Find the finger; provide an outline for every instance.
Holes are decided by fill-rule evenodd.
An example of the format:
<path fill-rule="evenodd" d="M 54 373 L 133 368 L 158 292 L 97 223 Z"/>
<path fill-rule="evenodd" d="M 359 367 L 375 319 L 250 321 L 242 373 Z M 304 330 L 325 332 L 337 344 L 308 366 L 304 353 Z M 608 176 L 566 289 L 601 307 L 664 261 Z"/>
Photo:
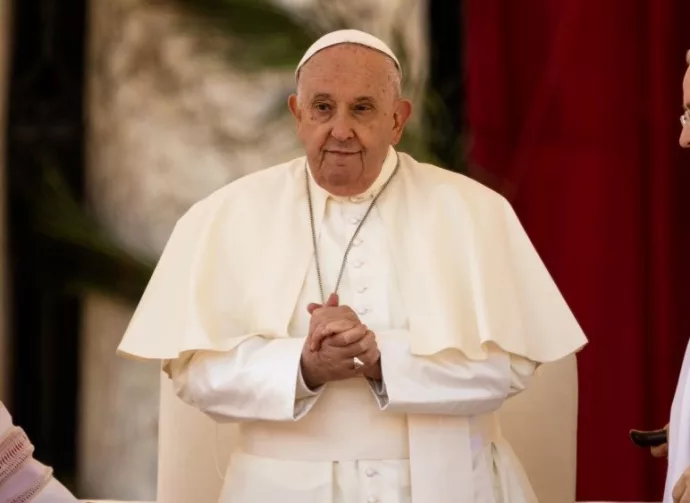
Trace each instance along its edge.
<path fill-rule="evenodd" d="M 325 305 L 316 303 L 311 303 L 307 306 L 307 310 L 310 315 L 313 315 L 314 311 L 320 308 L 325 307 L 337 307 L 339 304 L 339 296 L 335 293 L 331 293 Z"/>
<path fill-rule="evenodd" d="M 334 331 L 332 336 L 328 339 L 328 343 L 339 348 L 343 348 L 360 341 L 365 338 L 369 330 L 366 325 L 360 325 L 355 325 L 346 330 L 340 330 Z M 339 328 L 341 327 L 336 325 L 340 322 L 334 322 L 328 324 L 326 327 L 326 331 L 335 330 L 335 328 Z M 342 326 L 345 326 L 345 323 L 350 323 L 348 319 L 342 322 Z"/>
<path fill-rule="evenodd" d="M 366 352 L 358 356 L 365 365 L 365 367 L 369 367 L 376 364 L 380 358 L 380 353 L 377 346 L 370 347 Z"/>
<path fill-rule="evenodd" d="M 318 308 L 324 307 L 320 304 L 315 303 L 311 303 L 307 306 L 307 310 L 310 315 L 313 315 L 315 310 L 320 309 Z"/>
<path fill-rule="evenodd" d="M 320 351 L 324 340 L 331 336 L 323 330 L 323 326 L 318 326 L 312 333 L 310 337 L 311 338 L 310 345 L 310 349 L 313 351 Z"/>
<path fill-rule="evenodd" d="M 338 320 L 327 324 L 323 330 L 326 335 L 333 335 L 329 340 L 329 343 L 338 347 L 344 347 L 361 340 L 366 336 L 368 329 L 365 325 L 357 324 L 350 320 Z"/>
<path fill-rule="evenodd" d="M 324 340 L 332 336 L 332 335 L 347 331 L 357 326 L 357 323 L 350 320 L 346 320 L 340 319 L 341 320 L 328 321 L 316 325 L 311 335 L 312 339 L 312 347 L 316 350 L 320 350 Z"/>
<path fill-rule="evenodd" d="M 321 347 L 323 340 L 331 335 L 331 334 L 325 331 L 326 327 L 330 321 L 326 320 L 319 322 L 318 320 L 314 319 L 311 324 L 311 331 L 310 335 L 311 339 L 311 347 L 313 351 L 317 351 L 321 349 Z"/>
<path fill-rule="evenodd" d="M 653 457 L 659 458 L 663 458 L 668 456 L 668 444 L 661 444 L 663 445 L 651 447 L 651 453 Z"/>
<path fill-rule="evenodd" d="M 371 335 L 367 335 L 360 340 L 349 345 L 341 348 L 343 356 L 347 358 L 351 358 L 356 356 L 360 356 L 373 348 L 377 348 L 376 341 L 374 337 L 372 331 L 367 333 Z"/>
<path fill-rule="evenodd" d="M 331 307 L 335 307 L 339 305 L 339 298 L 338 294 L 334 292 L 330 294 L 328 299 L 326 303 L 326 306 Z"/>

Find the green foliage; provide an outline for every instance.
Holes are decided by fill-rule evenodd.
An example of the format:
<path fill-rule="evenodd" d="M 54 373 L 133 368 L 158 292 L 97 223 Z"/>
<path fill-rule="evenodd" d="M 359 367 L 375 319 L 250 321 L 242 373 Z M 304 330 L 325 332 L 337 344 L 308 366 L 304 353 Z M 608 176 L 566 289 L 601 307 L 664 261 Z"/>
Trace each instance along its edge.
<path fill-rule="evenodd" d="M 227 59 L 229 63 L 246 71 L 262 71 L 268 69 L 293 69 L 302 55 L 321 33 L 307 18 L 300 18 L 289 11 L 264 0 L 150 0 L 155 4 L 176 5 L 182 14 L 181 21 L 190 28 L 204 35 L 203 38 L 211 41 L 212 48 Z"/>
<path fill-rule="evenodd" d="M 50 282 L 59 285 L 70 293 L 78 294 L 85 291 L 94 290 L 114 296 L 130 302 L 136 302 L 141 296 L 153 270 L 154 264 L 131 254 L 106 233 L 95 217 L 81 205 L 70 191 L 57 168 L 45 162 L 42 168 L 42 175 L 39 186 L 25 193 L 31 213 L 32 227 L 39 244 L 50 256 L 53 264 L 70 263 L 74 266 L 63 269 L 52 267 Z"/>

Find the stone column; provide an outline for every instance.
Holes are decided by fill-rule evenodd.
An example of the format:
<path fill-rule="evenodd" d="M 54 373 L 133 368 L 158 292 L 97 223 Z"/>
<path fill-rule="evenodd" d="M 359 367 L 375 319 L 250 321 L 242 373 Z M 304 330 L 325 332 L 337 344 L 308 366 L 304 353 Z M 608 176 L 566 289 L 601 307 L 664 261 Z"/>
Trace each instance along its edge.
<path fill-rule="evenodd" d="M 151 5 L 145 0 L 122 0 L 110 2 L 92 1 L 89 39 L 87 189 L 94 210 L 106 226 L 130 252 L 157 259 L 177 219 L 194 202 L 236 178 L 302 154 L 295 139 L 292 121 L 287 115 L 266 125 L 265 118 L 294 86 L 292 70 L 246 75 L 208 51 L 208 41 L 199 33 L 187 28 L 174 9 Z M 155 500 L 159 369 L 156 363 L 132 362 L 116 358 L 114 352 L 132 313 L 133 306 L 104 296 L 91 295 L 84 303 L 80 449 L 81 497 L 108 499 Z M 414 76 L 424 75 L 421 18 L 415 14 L 422 11 L 421 1 L 404 15 L 390 5 L 401 5 L 409 0 L 358 0 L 357 5 L 371 4 L 360 24 L 376 33 L 396 20 L 418 24 L 417 30 L 409 30 L 412 52 L 417 51 Z M 281 0 L 285 4 L 302 7 L 311 0 Z"/>
<path fill-rule="evenodd" d="M 6 255 L 7 249 L 6 234 L 7 216 L 6 205 L 5 140 L 8 87 L 9 72 L 10 40 L 10 0 L 0 0 L 0 131 L 3 131 L 0 135 L 0 400 L 4 399 L 8 391 L 8 370 L 11 363 L 8 355 L 9 351 L 8 317 L 9 313 L 6 285 Z"/>

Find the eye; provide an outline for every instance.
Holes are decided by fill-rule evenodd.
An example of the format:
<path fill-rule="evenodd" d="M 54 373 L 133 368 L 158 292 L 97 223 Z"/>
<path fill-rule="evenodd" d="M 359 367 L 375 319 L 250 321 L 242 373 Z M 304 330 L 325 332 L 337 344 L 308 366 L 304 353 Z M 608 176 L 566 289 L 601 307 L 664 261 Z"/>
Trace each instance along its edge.
<path fill-rule="evenodd" d="M 315 109 L 320 112 L 328 112 L 331 108 L 331 106 L 329 104 L 325 103 L 316 103 L 314 106 Z"/>
<path fill-rule="evenodd" d="M 373 107 L 367 104 L 358 104 L 354 106 L 354 110 L 357 112 L 365 112 L 370 111 L 374 108 Z"/>

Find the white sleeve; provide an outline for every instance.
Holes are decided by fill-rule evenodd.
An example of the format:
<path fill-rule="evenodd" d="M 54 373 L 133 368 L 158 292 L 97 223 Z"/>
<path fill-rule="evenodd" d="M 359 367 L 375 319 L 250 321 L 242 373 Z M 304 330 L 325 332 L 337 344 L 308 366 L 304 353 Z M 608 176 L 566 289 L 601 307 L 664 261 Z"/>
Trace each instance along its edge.
<path fill-rule="evenodd" d="M 310 390 L 302 378 L 300 361 L 304 338 L 296 338 L 267 340 L 260 337 L 254 337 L 242 343 L 232 351 L 226 352 L 197 351 L 170 361 L 170 373 L 177 395 L 185 402 L 197 408 L 218 422 L 234 422 L 256 420 L 291 421 L 300 419 L 313 407 L 322 389 Z"/>
<path fill-rule="evenodd" d="M 463 415 L 485 414 L 497 410 L 506 399 L 526 388 L 537 366 L 534 362 L 507 353 L 498 349 L 491 350 L 487 359 L 483 361 L 469 361 L 460 351 L 450 349 L 431 356 L 416 356 L 411 354 L 409 342 L 403 338 L 390 338 L 383 335 L 378 342 L 381 355 L 382 381 L 369 380 L 370 386 L 381 409 L 393 412 L 414 414 Z"/>

